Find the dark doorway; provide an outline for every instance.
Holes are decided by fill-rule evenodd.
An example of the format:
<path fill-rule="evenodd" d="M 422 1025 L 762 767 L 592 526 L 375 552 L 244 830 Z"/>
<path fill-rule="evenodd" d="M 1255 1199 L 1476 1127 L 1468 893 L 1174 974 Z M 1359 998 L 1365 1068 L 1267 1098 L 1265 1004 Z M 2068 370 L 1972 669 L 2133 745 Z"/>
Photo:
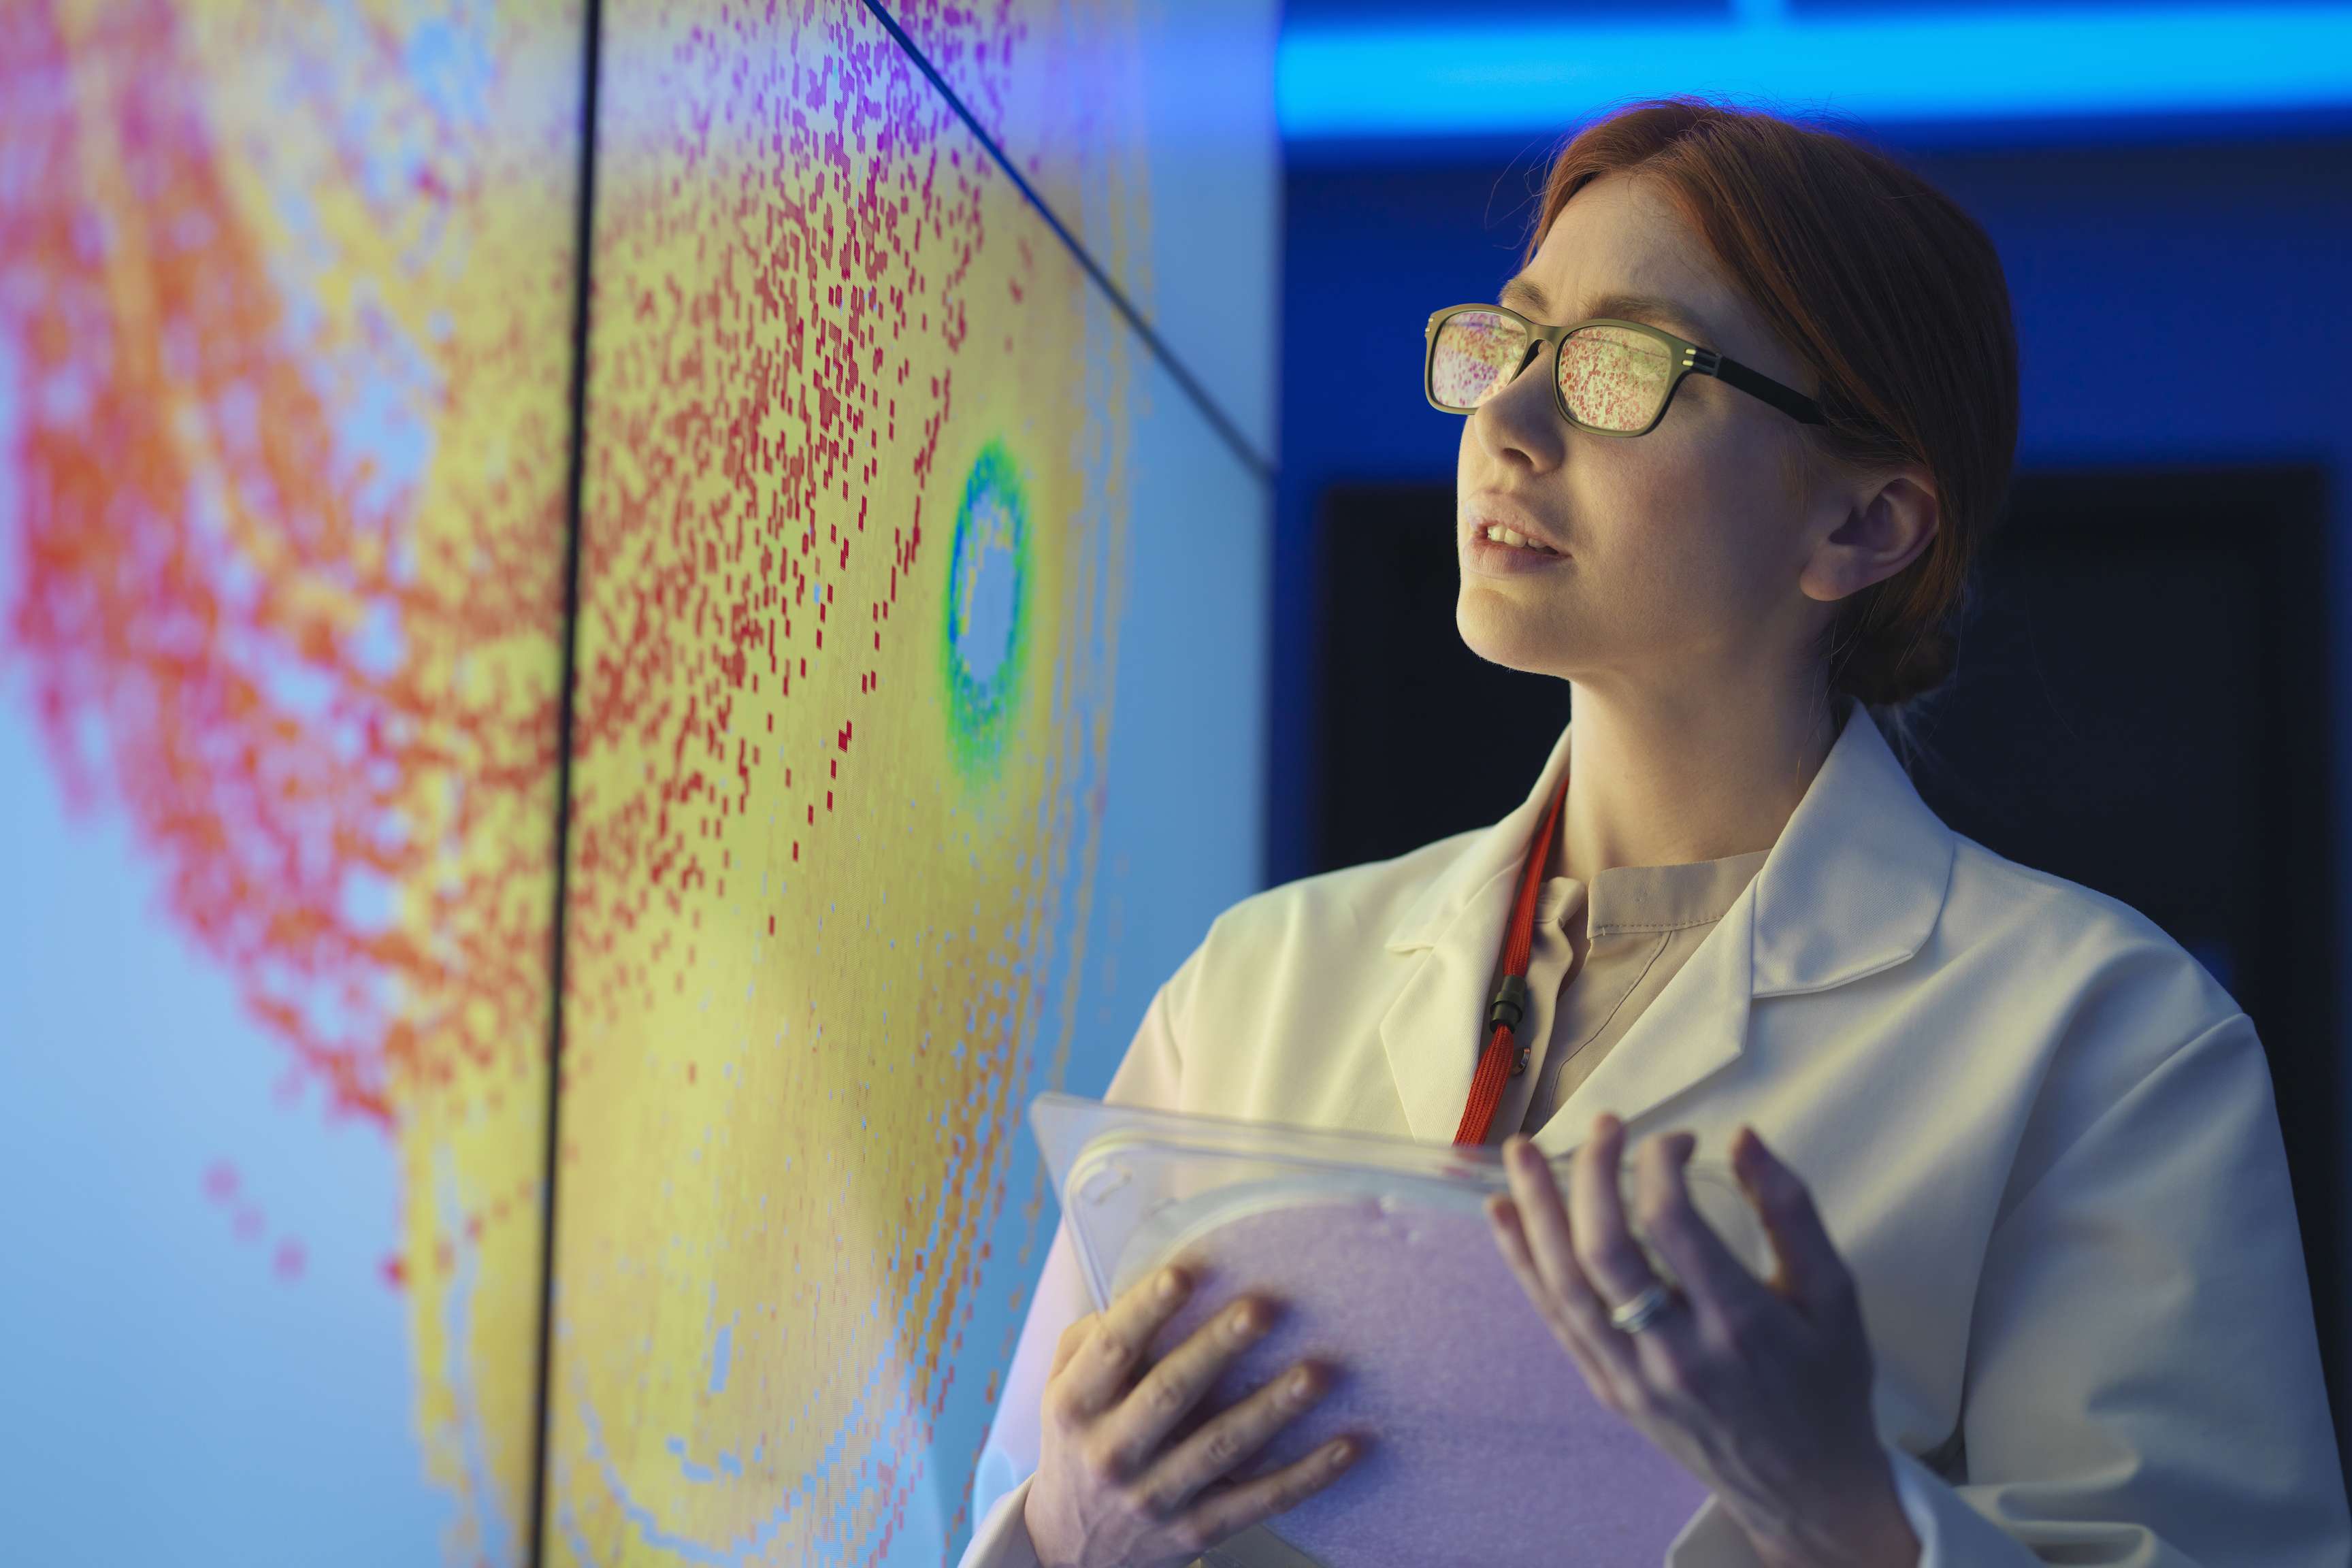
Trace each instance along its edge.
<path fill-rule="evenodd" d="M 1914 778 L 1925 801 L 1957 830 L 2002 855 L 2116 897 L 2147 915 L 2204 963 L 2253 1018 L 2267 1051 L 2294 1191 L 2339 1451 L 2352 1471 L 2352 1401 L 2345 1368 L 2344 1167 L 2339 1156 L 2330 671 L 2325 470 L 2301 467 L 2032 471 L 2019 475 L 2004 521 L 1983 556 L 1954 681 L 1916 714 Z M 1382 858 L 1501 817 L 1523 798 L 1569 713 L 1564 683 L 1487 665 L 1455 633 L 1452 486 L 1368 485 L 1328 489 L 1318 510 L 1322 621 L 1314 870 Z"/>

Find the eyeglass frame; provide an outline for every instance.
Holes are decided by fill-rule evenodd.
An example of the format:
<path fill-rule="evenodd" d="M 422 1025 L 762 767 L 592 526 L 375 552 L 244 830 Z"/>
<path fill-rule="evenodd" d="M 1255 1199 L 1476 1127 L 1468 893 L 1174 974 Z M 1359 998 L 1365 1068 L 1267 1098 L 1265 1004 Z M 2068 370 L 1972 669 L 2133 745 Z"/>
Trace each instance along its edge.
<path fill-rule="evenodd" d="M 1505 316 L 1522 324 L 1538 355 L 1549 346 L 1556 362 L 1551 380 L 1555 407 L 1571 426 L 1592 434 L 1630 438 L 1648 434 L 1662 421 L 1684 379 L 1693 372 L 1711 375 L 1762 401 L 1804 424 L 1822 425 L 1829 421 L 1817 400 L 1743 363 L 1659 327 L 1622 319 L 1592 318 L 1558 326 L 1545 326 L 1506 306 L 1484 300 L 1448 306 L 1432 313 L 1424 327 L 1424 398 L 1441 412 L 1466 416 L 1475 412 L 1439 403 L 1433 390 L 1434 344 L 1442 321 L 1463 310 L 1486 310 Z M 1678 361 L 1654 417 L 1639 430 L 1622 431 L 1601 428 L 1579 419 L 1568 409 L 1556 363 L 1559 346 L 1568 335 L 1592 325 L 1628 329 L 1665 342 Z M 1498 386 L 1508 386 L 1528 365 L 1525 359 Z"/>

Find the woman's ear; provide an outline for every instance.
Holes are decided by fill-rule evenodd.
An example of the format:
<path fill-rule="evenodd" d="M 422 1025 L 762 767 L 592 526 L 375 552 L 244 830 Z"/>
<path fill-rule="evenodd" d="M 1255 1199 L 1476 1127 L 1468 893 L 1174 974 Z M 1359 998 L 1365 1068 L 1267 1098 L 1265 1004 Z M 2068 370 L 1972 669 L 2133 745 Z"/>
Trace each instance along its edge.
<path fill-rule="evenodd" d="M 1838 601 L 1904 570 L 1931 544 L 1940 516 L 1933 478 L 1923 466 L 1911 465 L 1847 492 L 1848 504 L 1844 518 L 1818 538 L 1800 576 L 1799 586 L 1809 597 L 1830 602 Z"/>

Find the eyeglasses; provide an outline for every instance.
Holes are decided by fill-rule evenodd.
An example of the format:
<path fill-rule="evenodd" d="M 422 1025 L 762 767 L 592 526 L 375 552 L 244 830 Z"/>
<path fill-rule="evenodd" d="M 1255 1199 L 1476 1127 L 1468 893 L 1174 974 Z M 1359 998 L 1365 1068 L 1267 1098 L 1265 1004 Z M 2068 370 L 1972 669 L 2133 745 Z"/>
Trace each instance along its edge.
<path fill-rule="evenodd" d="M 1425 327 L 1424 395 L 1441 411 L 1466 415 L 1517 377 L 1544 344 L 1556 344 L 1555 402 L 1573 426 L 1598 434 L 1631 437 L 1645 434 L 1658 424 L 1681 381 L 1691 373 L 1708 374 L 1809 424 L 1827 423 L 1817 401 L 1745 365 L 1662 329 L 1633 321 L 1600 318 L 1558 326 L 1542 326 L 1500 305 L 1469 302 L 1433 312 Z"/>

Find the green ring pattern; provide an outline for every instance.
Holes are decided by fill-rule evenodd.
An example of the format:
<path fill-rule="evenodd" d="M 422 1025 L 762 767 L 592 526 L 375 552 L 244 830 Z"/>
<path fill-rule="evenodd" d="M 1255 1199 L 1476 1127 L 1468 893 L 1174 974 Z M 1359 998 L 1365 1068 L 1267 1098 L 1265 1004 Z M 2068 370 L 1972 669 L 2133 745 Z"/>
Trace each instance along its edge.
<path fill-rule="evenodd" d="M 1025 686 L 1030 637 L 1031 532 L 1027 490 L 1015 460 L 1001 438 L 991 438 L 982 448 L 966 480 L 951 540 L 945 613 L 940 645 L 947 710 L 949 748 L 959 772 L 971 784 L 992 784 L 998 775 Z M 1002 661 L 985 678 L 973 669 L 963 647 L 982 570 L 989 568 L 992 547 L 1003 549 L 1010 559 L 996 567 L 1012 571 L 1009 635 Z"/>

